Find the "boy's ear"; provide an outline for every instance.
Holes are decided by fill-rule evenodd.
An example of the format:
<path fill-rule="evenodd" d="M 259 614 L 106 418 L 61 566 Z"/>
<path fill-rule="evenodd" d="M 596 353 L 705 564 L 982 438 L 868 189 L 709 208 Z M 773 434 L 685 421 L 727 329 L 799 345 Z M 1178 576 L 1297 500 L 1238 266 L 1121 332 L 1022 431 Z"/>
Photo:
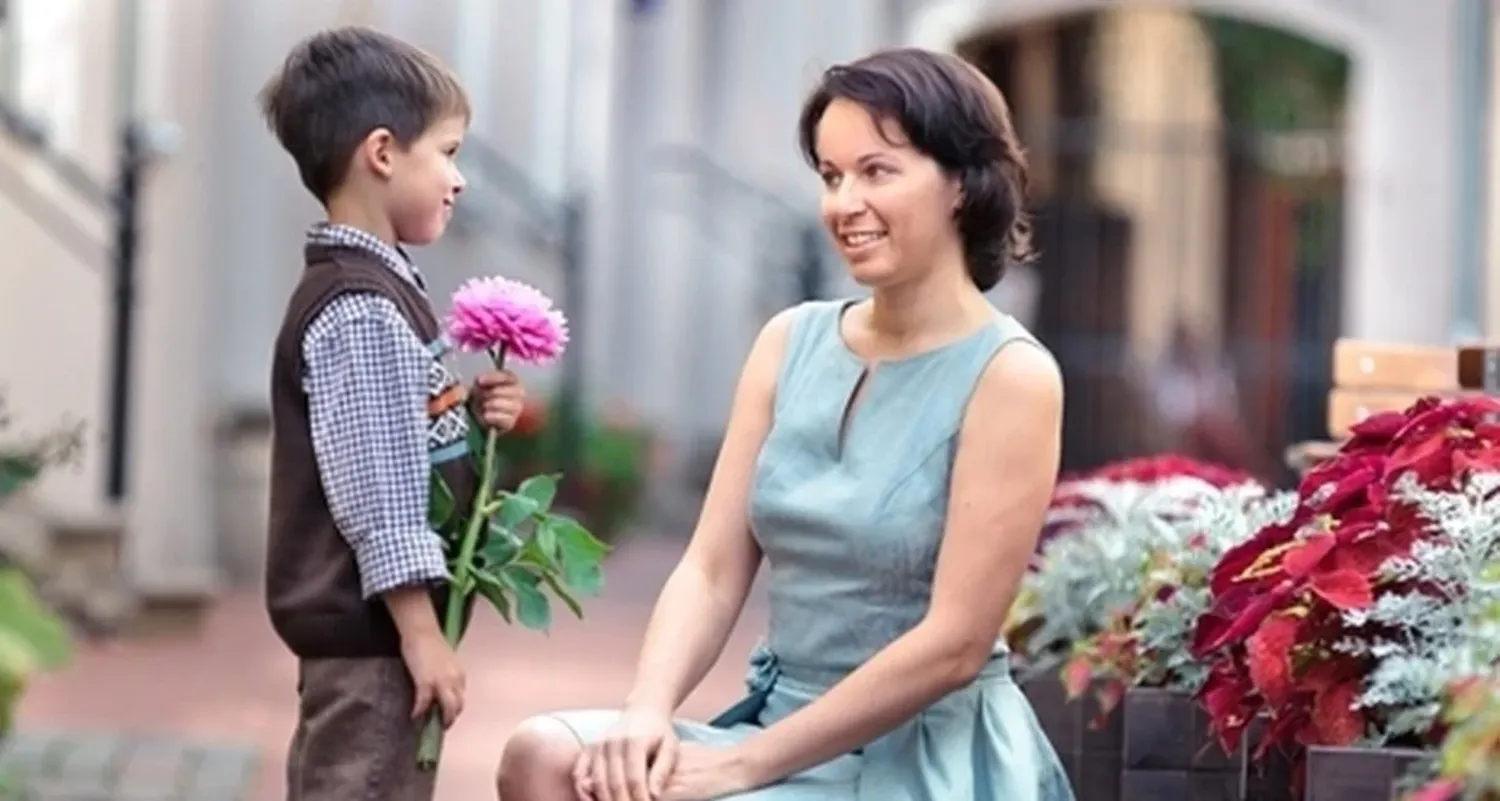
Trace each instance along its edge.
<path fill-rule="evenodd" d="M 370 132 L 362 142 L 359 149 L 359 157 L 371 172 L 383 179 L 389 179 L 393 173 L 397 142 L 389 129 L 381 127 Z"/>

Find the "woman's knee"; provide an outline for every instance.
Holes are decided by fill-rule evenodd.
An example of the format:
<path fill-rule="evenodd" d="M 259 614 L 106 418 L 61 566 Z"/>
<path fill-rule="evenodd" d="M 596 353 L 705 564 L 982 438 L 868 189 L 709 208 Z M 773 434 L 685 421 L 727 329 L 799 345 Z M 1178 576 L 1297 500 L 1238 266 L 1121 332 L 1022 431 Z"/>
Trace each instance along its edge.
<path fill-rule="evenodd" d="M 571 798 L 572 769 L 582 747 L 571 729 L 554 717 L 543 715 L 525 720 L 506 742 L 501 757 L 497 777 L 497 789 L 503 801 L 529 801 L 534 797 L 539 800 L 552 797 L 554 793 L 568 792 L 567 798 Z"/>

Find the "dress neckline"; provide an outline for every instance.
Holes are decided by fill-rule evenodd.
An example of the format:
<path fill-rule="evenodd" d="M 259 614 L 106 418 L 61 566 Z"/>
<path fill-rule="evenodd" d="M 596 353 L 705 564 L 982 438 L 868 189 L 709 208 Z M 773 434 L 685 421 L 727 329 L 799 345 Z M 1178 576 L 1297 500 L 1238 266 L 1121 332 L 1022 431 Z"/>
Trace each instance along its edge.
<path fill-rule="evenodd" d="M 922 361 L 934 356 L 953 350 L 977 338 L 984 333 L 999 325 L 1007 316 L 997 310 L 991 320 L 968 333 L 949 341 L 915 353 L 893 358 L 867 358 L 859 354 L 849 343 L 844 336 L 842 329 L 842 321 L 849 309 L 861 300 L 857 298 L 851 298 L 840 302 L 834 317 L 834 337 L 840 351 L 857 366 L 864 370 L 873 370 L 877 368 L 887 368 Z"/>

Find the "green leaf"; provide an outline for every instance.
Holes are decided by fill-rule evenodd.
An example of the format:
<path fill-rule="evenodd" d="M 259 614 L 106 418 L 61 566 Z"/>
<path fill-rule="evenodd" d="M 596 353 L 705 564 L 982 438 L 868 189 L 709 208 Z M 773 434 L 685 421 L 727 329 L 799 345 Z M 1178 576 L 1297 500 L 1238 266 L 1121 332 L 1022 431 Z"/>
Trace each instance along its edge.
<path fill-rule="evenodd" d="M 578 565 L 566 565 L 563 574 L 563 581 L 578 595 L 589 597 L 596 597 L 602 592 L 604 583 L 603 571 L 601 566 L 597 563 Z"/>
<path fill-rule="evenodd" d="M 544 518 L 538 525 L 532 540 L 536 547 L 547 559 L 549 563 L 556 564 L 560 557 L 559 543 L 555 527 L 550 524 L 550 518 Z"/>
<path fill-rule="evenodd" d="M 563 560 L 574 560 L 582 562 L 599 562 L 612 551 L 610 546 L 600 540 L 575 520 L 562 515 L 549 515 L 546 521 L 547 525 L 554 528 Z"/>
<path fill-rule="evenodd" d="M 538 502 L 530 496 L 518 494 L 507 494 L 503 500 L 500 510 L 497 515 L 497 522 L 508 529 L 515 529 L 519 524 L 537 514 L 541 508 Z"/>
<path fill-rule="evenodd" d="M 35 459 L 29 456 L 10 454 L 0 454 L 0 499 L 17 491 L 38 478 L 41 472 L 42 465 Z"/>
<path fill-rule="evenodd" d="M 6 569 L 0 572 L 0 637 L 5 653 L 2 658 L 6 661 L 24 662 L 34 669 L 48 670 L 62 667 L 71 657 L 71 638 L 64 622 L 42 605 L 35 595 L 30 581 L 18 569 Z M 0 672 L 7 668 L 0 665 Z"/>
<path fill-rule="evenodd" d="M 550 573 L 560 573 L 563 567 L 554 556 L 544 551 L 535 537 L 526 541 L 517 560 L 524 564 L 528 564 L 537 568 L 539 572 Z"/>
<path fill-rule="evenodd" d="M 527 497 L 536 502 L 537 506 L 535 514 L 545 514 L 550 508 L 555 499 L 558 489 L 558 475 L 538 475 L 525 479 L 518 488 L 517 494 Z"/>
<path fill-rule="evenodd" d="M 542 575 L 542 579 L 552 591 L 572 612 L 579 620 L 584 617 L 581 603 L 568 588 L 558 581 L 554 574 L 548 573 Z"/>
<path fill-rule="evenodd" d="M 593 596 L 602 591 L 603 581 L 601 562 L 610 551 L 609 546 L 595 538 L 588 530 L 570 518 L 553 515 L 544 520 L 543 527 L 551 530 L 557 541 L 558 555 L 564 582 L 574 591 L 582 595 Z"/>
<path fill-rule="evenodd" d="M 445 533 L 448 527 L 453 521 L 456 504 L 455 497 L 440 473 L 435 469 L 430 471 L 429 524 L 434 530 L 440 533 Z"/>
<path fill-rule="evenodd" d="M 482 597 L 487 599 L 497 612 L 507 624 L 512 623 L 512 604 L 506 593 L 506 585 L 492 571 L 479 571 L 474 574 L 476 588 Z"/>
<path fill-rule="evenodd" d="M 491 521 L 489 528 L 489 536 L 480 549 L 478 553 L 480 560 L 485 567 L 502 566 L 511 562 L 517 555 L 521 549 L 522 545 L 510 531 L 502 527 L 497 522 Z"/>
<path fill-rule="evenodd" d="M 513 567 L 501 571 L 498 576 L 515 595 L 517 600 L 516 609 L 518 622 L 525 627 L 542 632 L 549 632 L 551 620 L 550 604 L 539 587 L 541 579 L 521 567 Z"/>

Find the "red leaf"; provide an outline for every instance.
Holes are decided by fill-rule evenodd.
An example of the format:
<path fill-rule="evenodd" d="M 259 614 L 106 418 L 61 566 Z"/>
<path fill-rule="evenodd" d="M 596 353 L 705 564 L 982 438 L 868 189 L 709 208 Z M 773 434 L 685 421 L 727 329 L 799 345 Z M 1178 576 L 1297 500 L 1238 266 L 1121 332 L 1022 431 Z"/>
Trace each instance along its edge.
<path fill-rule="evenodd" d="M 1482 472 L 1492 472 L 1500 470 L 1500 448 L 1491 447 L 1483 447 L 1455 454 L 1455 466 L 1461 473 Z"/>
<path fill-rule="evenodd" d="M 1464 783 L 1461 779 L 1453 778 L 1447 778 L 1434 781 L 1424 786 L 1411 795 L 1407 796 L 1406 801 L 1452 801 L 1458 798 L 1464 787 Z"/>
<path fill-rule="evenodd" d="M 1398 411 L 1392 411 L 1372 415 L 1368 417 L 1351 427 L 1352 443 L 1387 442 L 1397 434 L 1406 424 L 1408 420 L 1406 413 Z"/>
<path fill-rule="evenodd" d="M 1313 576 L 1311 583 L 1312 590 L 1329 603 L 1341 610 L 1360 609 L 1369 607 L 1373 602 L 1373 594 L 1369 579 L 1351 569 L 1343 569 Z"/>
<path fill-rule="evenodd" d="M 1227 550 L 1220 558 L 1212 573 L 1210 585 L 1212 593 L 1216 596 L 1225 594 L 1241 582 L 1238 577 L 1253 566 L 1267 552 L 1292 540 L 1295 532 L 1303 521 L 1303 515 L 1299 511 L 1293 519 L 1284 524 L 1271 524 L 1262 529 L 1249 539 Z"/>
<path fill-rule="evenodd" d="M 1349 512 L 1339 519 L 1334 528 L 1334 534 L 1337 544 L 1341 546 L 1367 537 L 1376 532 L 1382 520 L 1382 516 L 1377 508 L 1369 507 L 1365 507 Z"/>
<path fill-rule="evenodd" d="M 1099 706 L 1099 712 L 1096 718 L 1096 723 L 1102 724 L 1123 699 L 1126 689 L 1124 682 L 1116 679 L 1103 683 L 1096 693 Z"/>
<path fill-rule="evenodd" d="M 1317 693 L 1323 692 L 1338 684 L 1363 675 L 1364 671 L 1347 655 L 1340 654 L 1325 660 L 1316 662 L 1309 666 L 1301 673 L 1299 683 L 1302 688 Z"/>
<path fill-rule="evenodd" d="M 1200 692 L 1203 707 L 1208 714 L 1213 728 L 1226 752 L 1232 753 L 1238 748 L 1242 734 L 1254 716 L 1255 706 L 1252 701 L 1253 687 L 1231 668 L 1221 663 L 1212 669 Z"/>
<path fill-rule="evenodd" d="M 1288 551 L 1282 558 L 1282 567 L 1289 577 L 1302 578 L 1310 574 L 1321 561 L 1333 548 L 1337 539 L 1331 534 L 1318 534 L 1310 537 L 1300 545 Z"/>
<path fill-rule="evenodd" d="M 1239 609 L 1232 611 L 1228 615 L 1215 613 L 1233 608 L 1229 603 L 1224 604 L 1223 610 L 1217 610 L 1201 616 L 1195 630 L 1192 651 L 1195 655 L 1200 656 L 1229 644 L 1241 641 L 1255 631 L 1286 594 L 1279 587 L 1277 592 L 1259 595 Z"/>
<path fill-rule="evenodd" d="M 1349 745 L 1365 733 L 1365 721 L 1360 712 L 1353 707 L 1359 690 L 1357 681 L 1350 681 L 1333 687 L 1317 695 L 1312 712 L 1313 723 L 1319 744 L 1341 746 Z"/>
<path fill-rule="evenodd" d="M 1313 730 L 1312 719 L 1308 711 L 1308 702 L 1305 695 L 1298 699 L 1300 705 L 1292 705 L 1279 710 L 1274 710 L 1256 753 L 1256 759 L 1261 760 L 1275 746 L 1291 742 L 1306 743 L 1316 740 L 1309 735 Z"/>
<path fill-rule="evenodd" d="M 1376 468 L 1383 460 L 1378 457 L 1352 460 L 1353 464 L 1341 463 L 1330 466 L 1322 473 L 1309 472 L 1298 489 L 1305 502 L 1312 506 L 1311 500 L 1323 486 L 1332 480 L 1333 486 L 1315 507 L 1317 513 L 1338 515 L 1365 504 L 1368 489 L 1376 482 L 1380 475 Z"/>
<path fill-rule="evenodd" d="M 1348 570 L 1367 577 L 1374 576 L 1380 566 L 1391 557 L 1409 552 L 1409 544 L 1402 542 L 1403 537 L 1375 535 L 1359 540 L 1340 547 L 1334 554 L 1330 564 L 1334 571 Z"/>
<path fill-rule="evenodd" d="M 1289 616 L 1277 614 L 1267 618 L 1265 622 L 1247 641 L 1246 663 L 1253 683 L 1271 705 L 1276 706 L 1287 702 L 1292 690 L 1289 655 L 1296 640 L 1299 621 Z"/>
<path fill-rule="evenodd" d="M 1425 479 L 1437 472 L 1443 464 L 1448 463 L 1446 453 L 1452 446 L 1442 431 L 1435 431 L 1420 439 L 1408 440 L 1397 445 L 1390 454 L 1387 464 L 1387 472 L 1398 475 L 1409 470 L 1417 470 L 1420 479 Z"/>
<path fill-rule="evenodd" d="M 1075 700 L 1084 694 L 1092 680 L 1092 669 L 1086 658 L 1080 657 L 1074 657 L 1063 668 L 1061 680 L 1069 700 Z"/>

